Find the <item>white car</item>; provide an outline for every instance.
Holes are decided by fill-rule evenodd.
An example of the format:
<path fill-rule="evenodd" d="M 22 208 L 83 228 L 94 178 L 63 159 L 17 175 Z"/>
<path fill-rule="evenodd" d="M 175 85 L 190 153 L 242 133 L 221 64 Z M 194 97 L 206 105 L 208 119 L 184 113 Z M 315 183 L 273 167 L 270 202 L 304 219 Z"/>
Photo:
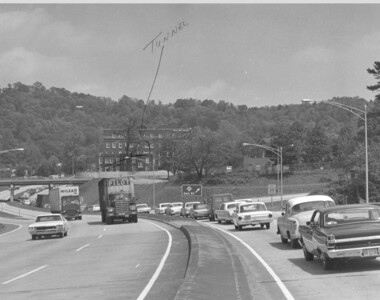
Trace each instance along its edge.
<path fill-rule="evenodd" d="M 149 214 L 151 210 L 151 207 L 150 207 L 145 203 L 141 204 L 136 204 L 137 212 L 140 213 L 145 213 Z"/>
<path fill-rule="evenodd" d="M 166 207 L 165 212 L 165 214 L 170 215 L 174 215 L 178 214 L 179 215 L 183 206 L 183 203 L 181 202 L 172 202 L 174 203 L 170 203 L 170 205 Z"/>
<path fill-rule="evenodd" d="M 285 244 L 290 240 L 292 248 L 297 248 L 301 246 L 299 242 L 300 235 L 299 230 L 300 225 L 305 226 L 307 221 L 310 221 L 312 215 L 314 210 L 332 206 L 336 206 L 334 200 L 330 197 L 326 195 L 311 195 L 307 196 L 293 198 L 288 200 L 285 207 L 285 211 L 278 217 L 277 222 L 277 234 L 280 234 L 281 242 Z"/>
<path fill-rule="evenodd" d="M 197 201 L 192 201 L 194 202 L 188 202 L 184 203 L 184 205 L 181 210 L 180 215 L 184 217 L 188 217 L 190 212 L 191 208 L 193 208 L 194 204 L 198 204 L 201 202 Z"/>
<path fill-rule="evenodd" d="M 43 215 L 39 215 L 35 220 L 35 222 L 28 227 L 30 234 L 33 240 L 43 237 L 54 236 L 58 236 L 62 238 L 67 235 L 70 227 L 68 221 L 60 214 L 45 214 Z"/>
<path fill-rule="evenodd" d="M 98 204 L 94 204 L 94 206 L 93 204 L 91 208 L 90 208 L 92 212 L 96 212 L 100 211 L 100 206 Z"/>
<path fill-rule="evenodd" d="M 236 230 L 242 230 L 244 226 L 251 226 L 260 225 L 262 229 L 265 226 L 268 230 L 270 227 L 270 223 L 273 222 L 273 216 L 272 212 L 268 210 L 264 202 L 242 202 L 238 204 L 236 210 L 232 215 L 232 219 Z"/>
<path fill-rule="evenodd" d="M 155 208 L 155 213 L 158 214 L 164 214 L 165 212 L 166 207 L 170 205 L 170 203 L 160 203 L 158 207 Z"/>

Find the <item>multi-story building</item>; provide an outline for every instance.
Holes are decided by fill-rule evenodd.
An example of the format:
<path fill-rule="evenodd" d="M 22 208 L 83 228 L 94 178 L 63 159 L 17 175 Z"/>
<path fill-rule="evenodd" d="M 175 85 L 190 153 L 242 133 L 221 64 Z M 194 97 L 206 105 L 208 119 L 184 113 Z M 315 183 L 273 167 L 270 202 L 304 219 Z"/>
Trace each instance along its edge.
<path fill-rule="evenodd" d="M 173 154 L 168 145 L 176 141 L 186 139 L 191 130 L 189 129 L 173 129 L 162 128 L 158 129 L 139 129 L 129 130 L 107 129 L 103 129 L 103 139 L 102 150 L 99 154 L 99 158 L 98 167 L 100 171 L 150 171 L 159 169 L 163 157 L 171 157 Z"/>

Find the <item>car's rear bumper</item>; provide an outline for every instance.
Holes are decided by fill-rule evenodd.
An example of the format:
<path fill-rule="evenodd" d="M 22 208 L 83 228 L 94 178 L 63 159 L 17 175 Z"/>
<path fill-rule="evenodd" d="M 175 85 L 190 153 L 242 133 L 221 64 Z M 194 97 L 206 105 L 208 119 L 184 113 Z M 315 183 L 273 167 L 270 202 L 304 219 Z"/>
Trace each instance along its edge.
<path fill-rule="evenodd" d="M 340 249 L 331 249 L 327 250 L 327 255 L 331 258 L 355 258 L 376 257 L 380 257 L 380 246 L 375 246 L 377 247 L 362 247 L 358 248 Z"/>
<path fill-rule="evenodd" d="M 264 219 L 245 220 L 242 220 L 234 219 L 234 224 L 239 226 L 239 225 L 243 226 L 248 225 L 256 225 L 269 223 L 273 222 L 273 218 L 266 218 Z"/>

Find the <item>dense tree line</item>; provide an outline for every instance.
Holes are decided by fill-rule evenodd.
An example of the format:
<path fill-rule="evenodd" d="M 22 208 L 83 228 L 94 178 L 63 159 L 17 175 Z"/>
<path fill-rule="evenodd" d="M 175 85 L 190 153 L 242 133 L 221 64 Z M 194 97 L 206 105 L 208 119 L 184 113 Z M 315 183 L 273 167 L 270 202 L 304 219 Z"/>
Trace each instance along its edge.
<path fill-rule="evenodd" d="M 119 128 L 125 131 L 164 126 L 175 128 L 193 129 L 187 141 L 168 145 L 171 151 L 176 153 L 175 158 L 162 164 L 162 168 L 174 171 L 195 172 L 200 178 L 210 172 L 214 167 L 236 164 L 243 154 L 248 155 L 255 150 L 242 147 L 243 142 L 267 145 L 274 148 L 283 147 L 283 164 L 296 166 L 329 163 L 338 167 L 341 172 L 340 182 L 335 191 L 339 189 L 342 194 L 352 189 L 349 194 L 353 201 L 359 197 L 364 198 L 364 124 L 360 118 L 356 118 L 349 112 L 329 104 L 325 101 L 320 102 L 258 107 L 249 107 L 245 105 L 235 105 L 223 100 L 217 102 L 213 100 L 179 99 L 169 105 L 152 100 L 147 103 L 141 100 L 123 96 L 117 101 L 107 98 L 72 92 L 62 88 L 46 88 L 42 83 L 37 82 L 30 86 L 17 82 L 0 89 L 0 149 L 26 148 L 23 152 L 11 152 L 1 155 L 0 160 L 3 176 L 10 175 L 3 172 L 8 168 L 16 167 L 18 176 L 29 175 L 46 176 L 60 172 L 71 174 L 73 168 L 77 171 L 96 170 L 102 137 L 102 128 Z M 377 198 L 379 194 L 380 172 L 378 167 L 380 148 L 380 98 L 370 101 L 357 97 L 340 97 L 342 98 L 325 99 L 360 108 L 368 105 L 368 132 L 370 167 L 370 181 L 371 199 Z M 368 73 L 379 79 L 380 64 L 375 64 L 373 69 L 368 69 Z M 377 91 L 380 87 L 376 85 L 367 88 Z M 274 162 L 277 156 L 272 153 Z"/>

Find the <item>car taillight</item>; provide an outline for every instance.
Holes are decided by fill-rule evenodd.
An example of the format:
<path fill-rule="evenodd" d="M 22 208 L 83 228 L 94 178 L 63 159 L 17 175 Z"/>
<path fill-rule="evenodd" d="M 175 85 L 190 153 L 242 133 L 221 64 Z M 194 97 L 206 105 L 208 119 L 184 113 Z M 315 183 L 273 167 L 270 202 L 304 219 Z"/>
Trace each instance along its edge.
<path fill-rule="evenodd" d="M 57 230 L 62 230 L 63 229 L 63 225 L 57 225 Z"/>
<path fill-rule="evenodd" d="M 335 248 L 335 242 L 336 244 L 335 237 L 332 233 L 331 235 L 328 235 L 327 238 L 326 244 L 328 249 L 332 249 Z"/>

